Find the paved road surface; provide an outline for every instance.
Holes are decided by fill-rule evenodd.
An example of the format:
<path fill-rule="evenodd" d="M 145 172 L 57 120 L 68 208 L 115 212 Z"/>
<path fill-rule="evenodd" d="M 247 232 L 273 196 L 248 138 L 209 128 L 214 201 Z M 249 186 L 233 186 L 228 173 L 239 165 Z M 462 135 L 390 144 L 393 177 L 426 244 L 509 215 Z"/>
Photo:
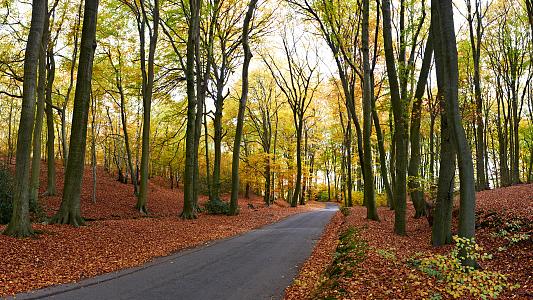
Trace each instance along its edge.
<path fill-rule="evenodd" d="M 156 260 L 141 267 L 120 271 L 85 280 L 75 284 L 67 284 L 18 295 L 14 299 L 88 299 L 92 300 L 101 299 L 221 299 L 280 299 L 285 289 L 296 275 L 299 267 L 310 254 L 315 243 L 319 239 L 324 227 L 337 209 L 333 204 L 325 209 L 299 214 L 282 221 L 236 237 L 219 241 L 206 246 L 184 251 Z"/>

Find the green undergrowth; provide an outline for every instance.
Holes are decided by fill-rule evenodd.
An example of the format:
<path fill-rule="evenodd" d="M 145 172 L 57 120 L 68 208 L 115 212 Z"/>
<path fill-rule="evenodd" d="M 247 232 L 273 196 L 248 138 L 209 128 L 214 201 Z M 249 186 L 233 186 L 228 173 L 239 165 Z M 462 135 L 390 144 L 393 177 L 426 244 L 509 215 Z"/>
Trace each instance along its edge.
<path fill-rule="evenodd" d="M 229 209 L 230 209 L 229 203 L 219 200 L 213 200 L 207 202 L 204 207 L 204 212 L 205 210 L 208 214 L 219 215 L 226 215 L 229 213 Z"/>
<path fill-rule="evenodd" d="M 331 264 L 326 270 L 320 280 L 313 299 L 340 299 L 346 292 L 340 284 L 340 279 L 345 278 L 352 277 L 358 264 L 365 260 L 369 247 L 366 241 L 365 241 L 360 237 L 358 229 L 354 227 L 348 227 L 339 237 L 339 243 L 333 256 L 333 260 Z"/>
<path fill-rule="evenodd" d="M 424 256 L 418 254 L 408 260 L 409 264 L 428 276 L 436 278 L 438 282 L 442 282 L 446 285 L 442 292 L 454 298 L 459 298 L 472 297 L 480 299 L 494 299 L 507 289 L 513 289 L 517 286 L 510 285 L 506 275 L 494 271 L 479 269 L 462 264 L 461 261 L 467 259 L 479 262 L 493 258 L 490 254 L 483 253 L 483 249 L 476 244 L 472 239 L 462 238 L 454 236 L 455 246 L 450 253 L 445 255 L 435 254 Z"/>

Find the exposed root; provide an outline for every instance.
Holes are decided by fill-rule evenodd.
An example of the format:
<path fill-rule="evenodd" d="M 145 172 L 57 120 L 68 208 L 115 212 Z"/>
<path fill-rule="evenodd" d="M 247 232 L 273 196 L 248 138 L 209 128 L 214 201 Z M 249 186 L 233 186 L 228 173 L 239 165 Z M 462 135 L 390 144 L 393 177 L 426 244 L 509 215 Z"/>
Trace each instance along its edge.
<path fill-rule="evenodd" d="M 8 225 L 2 233 L 2 234 L 13 237 L 18 238 L 23 238 L 33 236 L 35 233 L 32 228 L 30 223 L 28 222 L 24 222 L 23 224 L 19 224 L 13 225 L 15 224 L 9 223 Z"/>
<path fill-rule="evenodd" d="M 85 225 L 85 221 L 78 213 L 64 212 L 60 210 L 50 219 L 49 224 L 66 224 L 71 225 L 75 227 L 79 227 Z"/>

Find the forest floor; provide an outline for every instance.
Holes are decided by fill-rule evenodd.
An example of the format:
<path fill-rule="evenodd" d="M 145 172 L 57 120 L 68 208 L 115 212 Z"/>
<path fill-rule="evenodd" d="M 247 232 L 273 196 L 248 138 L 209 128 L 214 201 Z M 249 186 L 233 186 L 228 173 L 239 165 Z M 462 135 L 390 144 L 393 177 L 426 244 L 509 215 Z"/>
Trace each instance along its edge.
<path fill-rule="evenodd" d="M 116 181 L 115 176 L 109 174 L 102 169 L 98 169 L 96 203 L 92 203 L 92 179 L 90 171 L 86 168 L 81 198 L 81 206 L 82 216 L 87 219 L 86 226 L 78 227 L 34 223 L 33 228 L 38 234 L 30 238 L 18 239 L 0 235 L 0 297 L 63 283 L 72 282 L 125 268 L 141 265 L 156 257 L 165 256 L 177 251 L 205 244 L 210 241 L 237 235 L 280 220 L 297 213 L 323 207 L 325 205 L 313 202 L 303 207 L 291 208 L 282 200 L 269 207 L 265 206 L 261 197 L 254 196 L 249 199 L 239 199 L 240 215 L 232 217 L 200 213 L 197 220 L 182 220 L 178 217 L 183 205 L 183 196 L 180 190 L 163 187 L 164 181 L 156 179 L 149 183 L 150 189 L 148 204 L 149 216 L 144 216 L 134 209 L 136 199 L 133 195 L 133 187 Z M 46 214 L 50 216 L 58 209 L 61 199 L 63 180 L 62 169 L 58 168 L 57 177 L 58 195 L 53 197 L 43 197 L 40 201 Z M 41 187 L 46 181 L 46 173 L 41 173 Z M 0 224 L 0 232 L 6 227 Z M 208 200 L 203 196 L 200 203 Z"/>
<path fill-rule="evenodd" d="M 453 245 L 435 248 L 430 246 L 431 231 L 426 218 L 413 219 L 414 210 L 409 204 L 408 213 L 407 237 L 393 234 L 394 212 L 386 208 L 379 208 L 380 222 L 366 220 L 366 209 L 362 207 L 350 208 L 348 217 L 338 212 L 327 226 L 313 253 L 302 267 L 298 276 L 286 291 L 285 299 L 450 299 L 454 298 L 469 299 L 477 299 L 481 296 L 473 296 L 463 288 L 468 286 L 488 293 L 494 284 L 474 276 L 469 279 L 472 284 L 458 281 L 454 284 L 447 281 L 444 273 L 439 273 L 436 264 L 424 269 L 420 267 L 421 259 L 449 255 Z M 476 232 L 476 241 L 492 258 L 480 262 L 480 271 L 486 273 L 494 271 L 506 275 L 501 280 L 508 283 L 498 299 L 533 299 L 533 184 L 525 184 L 516 186 L 477 193 Z M 454 234 L 456 234 L 458 209 L 456 202 L 453 215 L 454 221 Z M 457 294 L 462 289 L 463 294 Z"/>

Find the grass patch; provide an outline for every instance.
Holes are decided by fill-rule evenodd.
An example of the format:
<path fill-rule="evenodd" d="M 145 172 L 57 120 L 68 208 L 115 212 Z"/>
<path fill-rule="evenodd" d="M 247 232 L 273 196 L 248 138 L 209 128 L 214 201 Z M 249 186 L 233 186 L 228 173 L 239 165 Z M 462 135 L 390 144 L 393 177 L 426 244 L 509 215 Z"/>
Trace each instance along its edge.
<path fill-rule="evenodd" d="M 334 254 L 332 264 L 328 267 L 320 280 L 313 299 L 340 299 L 346 292 L 340 285 L 340 279 L 353 276 L 355 269 L 359 263 L 365 260 L 369 247 L 366 241 L 361 238 L 356 227 L 350 227 L 339 235 L 339 243 Z"/>

